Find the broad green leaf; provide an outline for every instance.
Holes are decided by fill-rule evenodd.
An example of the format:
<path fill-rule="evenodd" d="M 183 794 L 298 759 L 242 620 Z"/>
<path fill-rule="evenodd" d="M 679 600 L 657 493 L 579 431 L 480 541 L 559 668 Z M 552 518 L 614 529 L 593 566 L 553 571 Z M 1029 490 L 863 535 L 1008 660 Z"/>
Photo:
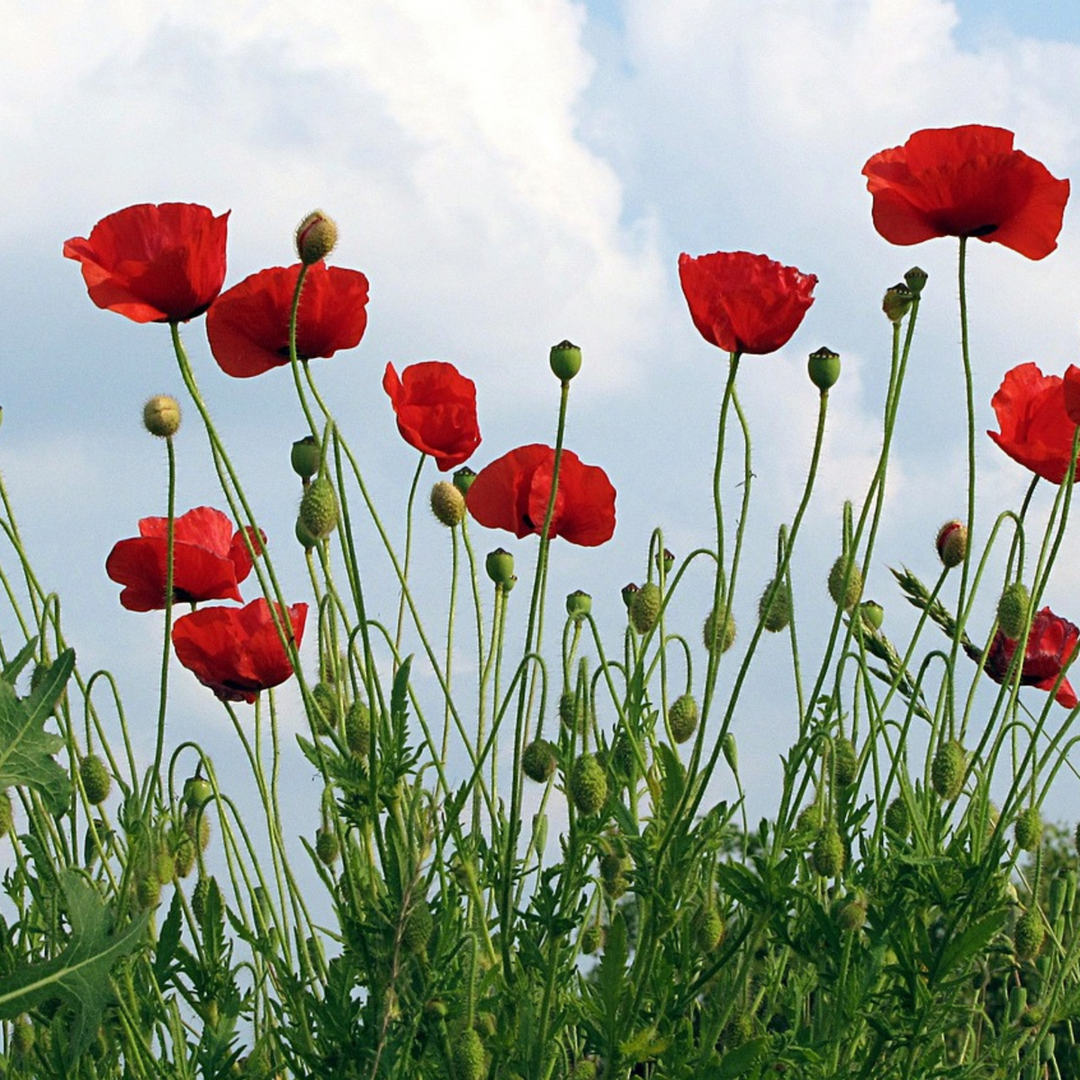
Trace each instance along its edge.
<path fill-rule="evenodd" d="M 53 959 L 25 967 L 0 980 L 0 1019 L 11 1019 L 52 998 L 60 998 L 73 1012 L 66 1055 L 70 1063 L 91 1044 L 99 1026 L 102 1012 L 112 996 L 111 972 L 116 963 L 135 949 L 144 937 L 150 913 L 143 913 L 121 931 L 113 932 L 112 915 L 97 891 L 74 871 L 67 871 L 59 878 L 72 935 L 65 949 Z"/>
<path fill-rule="evenodd" d="M 959 974 L 959 969 L 976 954 L 981 952 L 1006 921 L 1009 913 L 1003 909 L 989 913 L 966 927 L 964 931 L 952 939 L 943 950 L 933 973 L 932 981 L 936 983 L 955 973 Z"/>
<path fill-rule="evenodd" d="M 61 695 L 74 667 L 74 651 L 69 649 L 62 653 L 51 666 L 36 689 L 25 700 L 19 700 L 9 683 L 0 681 L 0 790 L 14 786 L 27 786 L 39 792 L 51 812 L 60 814 L 67 806 L 70 796 L 70 782 L 67 772 L 54 760 L 53 755 L 65 746 L 65 740 L 59 735 L 45 731 L 44 725 Z"/>
<path fill-rule="evenodd" d="M 717 1080 L 729 1080 L 744 1075 L 752 1069 L 766 1049 L 768 1040 L 762 1037 L 750 1040 L 725 1054 L 716 1073 Z"/>

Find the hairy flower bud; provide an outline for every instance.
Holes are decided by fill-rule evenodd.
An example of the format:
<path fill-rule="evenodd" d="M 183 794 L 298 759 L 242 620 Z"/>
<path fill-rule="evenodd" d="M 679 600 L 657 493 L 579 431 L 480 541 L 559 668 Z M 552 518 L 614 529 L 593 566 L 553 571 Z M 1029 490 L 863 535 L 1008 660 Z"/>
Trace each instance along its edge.
<path fill-rule="evenodd" d="M 318 540 L 326 539 L 337 526 L 338 503 L 336 493 L 330 479 L 324 475 L 319 475 L 306 489 L 300 503 L 299 519 L 310 534 Z"/>
<path fill-rule="evenodd" d="M 968 529 L 961 521 L 954 519 L 944 524 L 938 532 L 935 544 L 937 552 L 942 563 L 948 570 L 961 565 L 966 557 L 968 546 Z"/>
<path fill-rule="evenodd" d="M 691 738 L 698 724 L 698 706 L 693 696 L 689 694 L 684 694 L 674 700 L 670 706 L 668 718 L 672 736 L 676 743 L 684 743 Z"/>
<path fill-rule="evenodd" d="M 297 228 L 295 236 L 296 248 L 299 259 L 305 265 L 311 265 L 325 258 L 337 246 L 338 232 L 336 222 L 327 216 L 320 210 L 314 210 L 303 219 Z"/>
<path fill-rule="evenodd" d="M 999 627 L 1006 637 L 1014 640 L 1019 638 L 1027 621 L 1030 605 L 1030 598 L 1027 588 L 1020 582 L 1013 582 L 1006 586 L 998 602 L 997 615 Z"/>
<path fill-rule="evenodd" d="M 453 483 L 444 480 L 436 483 L 431 490 L 430 503 L 432 511 L 437 520 L 444 525 L 451 528 L 457 526 L 464 518 L 466 511 L 465 497 Z"/>
<path fill-rule="evenodd" d="M 645 582 L 633 596 L 629 609 L 630 620 L 636 630 L 642 634 L 648 633 L 656 624 L 662 604 L 662 596 L 659 586 L 653 582 Z"/>
<path fill-rule="evenodd" d="M 530 779 L 538 783 L 544 783 L 554 774 L 557 762 L 554 748 L 551 743 L 546 740 L 537 738 L 526 746 L 522 754 L 522 771 Z"/>
<path fill-rule="evenodd" d="M 146 430 L 157 437 L 166 438 L 175 435 L 179 428 L 181 421 L 181 413 L 179 404 L 174 397 L 167 395 L 155 395 L 145 403 L 143 411 L 143 420 Z"/>
<path fill-rule="evenodd" d="M 595 814 L 602 808 L 607 798 L 607 779 L 603 769 L 593 754 L 584 752 L 577 758 L 572 767 L 568 782 L 568 790 L 575 807 L 583 815 Z"/>

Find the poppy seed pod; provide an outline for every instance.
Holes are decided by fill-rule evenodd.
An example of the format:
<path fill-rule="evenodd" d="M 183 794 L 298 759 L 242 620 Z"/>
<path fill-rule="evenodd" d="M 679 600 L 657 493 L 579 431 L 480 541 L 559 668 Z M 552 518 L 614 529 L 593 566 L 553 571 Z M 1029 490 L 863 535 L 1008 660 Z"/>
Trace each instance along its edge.
<path fill-rule="evenodd" d="M 319 210 L 314 210 L 301 221 L 296 230 L 295 241 L 298 256 L 304 265 L 311 265 L 323 259 L 332 252 L 338 241 L 338 230 L 335 221 Z"/>
<path fill-rule="evenodd" d="M 564 383 L 572 379 L 580 370 L 582 362 L 581 349 L 566 339 L 550 349 L 549 362 L 552 372 Z"/>
<path fill-rule="evenodd" d="M 576 622 L 581 622 L 591 613 L 592 605 L 592 599 L 591 595 L 581 590 L 575 590 L 566 597 L 566 610 L 569 617 Z"/>
<path fill-rule="evenodd" d="M 905 283 L 898 283 L 886 290 L 882 305 L 882 309 L 889 320 L 895 324 L 901 322 L 911 308 L 914 299 L 910 290 Z"/>
<path fill-rule="evenodd" d="M 919 296 L 923 290 L 928 278 L 927 272 L 918 266 L 914 266 L 904 274 L 904 280 L 908 288 L 914 297 Z"/>
<path fill-rule="evenodd" d="M 485 569 L 491 581 L 497 586 L 509 588 L 514 577 L 514 556 L 504 549 L 498 548 L 486 555 L 485 564 Z"/>
<path fill-rule="evenodd" d="M 295 473 L 303 480 L 308 480 L 318 472 L 321 460 L 321 449 L 316 438 L 310 434 L 296 441 L 292 445 L 290 456 L 291 465 Z"/>
<path fill-rule="evenodd" d="M 467 495 L 470 488 L 477 475 L 474 470 L 467 466 L 463 466 L 455 471 L 452 475 L 452 480 L 455 486 L 463 495 Z"/>
<path fill-rule="evenodd" d="M 883 623 L 884 613 L 883 607 L 874 600 L 866 600 L 860 606 L 859 610 L 863 625 L 873 633 L 880 629 Z"/>
<path fill-rule="evenodd" d="M 812 382 L 822 394 L 826 393 L 838 380 L 841 370 L 840 355 L 823 346 L 809 356 L 808 361 L 808 373 Z"/>
<path fill-rule="evenodd" d="M 145 428 L 150 434 L 163 438 L 168 438 L 176 434 L 181 422 L 181 413 L 179 404 L 174 397 L 167 395 L 155 395 L 146 402 L 143 411 L 143 420 Z"/>

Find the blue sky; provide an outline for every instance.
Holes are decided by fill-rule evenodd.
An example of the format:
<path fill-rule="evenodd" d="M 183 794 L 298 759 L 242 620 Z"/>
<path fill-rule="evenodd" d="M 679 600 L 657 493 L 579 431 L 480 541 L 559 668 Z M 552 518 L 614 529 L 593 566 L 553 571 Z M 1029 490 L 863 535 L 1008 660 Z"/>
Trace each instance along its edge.
<path fill-rule="evenodd" d="M 4 365 L 0 459 L 40 575 L 64 597 L 66 625 L 85 665 L 117 668 L 137 706 L 151 710 L 160 622 L 121 611 L 102 567 L 110 546 L 163 506 L 164 461 L 137 423 L 142 401 L 156 391 L 180 392 L 165 333 L 93 308 L 60 245 L 111 211 L 135 202 L 183 200 L 231 210 L 228 283 L 290 259 L 291 228 L 314 205 L 337 216 L 344 237 L 336 259 L 371 279 L 370 328 L 357 351 L 318 366 L 318 375 L 384 504 L 400 506 L 416 461 L 398 440 L 380 380 L 386 361 L 450 360 L 478 382 L 483 439 L 476 467 L 517 444 L 552 440 L 557 396 L 545 362 L 548 346 L 566 336 L 583 344 L 586 366 L 574 386 L 568 444 L 585 460 L 606 467 L 620 493 L 616 543 L 594 552 L 558 546 L 554 598 L 582 586 L 612 628 L 622 619 L 619 586 L 643 576 L 650 530 L 662 524 L 672 550 L 686 552 L 710 539 L 709 473 L 724 361 L 695 334 L 677 285 L 679 251 L 756 250 L 819 276 L 818 299 L 792 344 L 773 357 L 746 361 L 739 386 L 755 436 L 756 493 L 740 614 L 747 622 L 769 574 L 776 527 L 793 515 L 810 450 L 816 399 L 804 376 L 805 354 L 826 343 L 844 355 L 844 376 L 834 392 L 827 453 L 796 573 L 810 630 L 838 544 L 842 500 L 861 497 L 876 450 L 889 332 L 879 310 L 882 291 L 915 262 L 931 274 L 894 460 L 880 568 L 868 584 L 901 637 L 906 613 L 886 574 L 890 562 L 934 575 L 932 539 L 940 523 L 962 511 L 963 457 L 953 243 L 893 249 L 873 232 L 861 168 L 867 158 L 919 128 L 976 122 L 1004 125 L 1057 176 L 1080 176 L 1080 20 L 1067 3 L 948 3 L 943 0 L 724 0 L 613 0 L 583 6 L 564 0 L 508 0 L 503 4 L 322 0 L 299 21 L 286 0 L 206 8 L 85 1 L 50 10 L 2 4 L 7 33 L 0 47 L 0 178 Z M 1080 230 L 1069 213 L 1058 253 L 1035 265 L 992 245 L 975 245 L 971 277 L 979 428 L 991 426 L 989 400 L 1007 367 L 1033 358 L 1056 373 L 1078 358 Z M 196 322 L 185 331 L 199 375 L 297 598 L 307 586 L 290 538 L 296 500 L 287 447 L 303 430 L 285 372 L 237 383 L 216 370 Z M 744 772 L 764 792 L 776 774 L 776 749 L 791 732 L 790 702 L 770 684 L 767 653 L 737 724 Z M 228 753 L 214 699 L 179 669 L 172 690 L 177 738 L 197 731 Z M 1020 501 L 1028 476 L 982 439 L 983 522 Z M 194 421 L 180 443 L 180 508 L 220 501 Z M 1080 572 L 1063 563 L 1047 597 L 1058 612 L 1080 622 Z M 426 575 L 441 574 L 444 538 L 423 521 Z M 683 619 L 692 634 L 706 611 L 689 599 Z M 508 540 L 476 530 L 480 551 Z M 389 587 L 380 597 L 383 614 L 396 608 Z M 534 546 L 522 542 L 518 558 L 530 567 Z"/>

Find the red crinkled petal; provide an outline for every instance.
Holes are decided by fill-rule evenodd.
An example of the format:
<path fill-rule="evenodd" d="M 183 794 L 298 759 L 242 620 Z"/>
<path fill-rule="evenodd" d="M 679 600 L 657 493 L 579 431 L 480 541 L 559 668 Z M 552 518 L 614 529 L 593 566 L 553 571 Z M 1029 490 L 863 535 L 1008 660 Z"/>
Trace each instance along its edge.
<path fill-rule="evenodd" d="M 399 378 L 392 364 L 387 364 L 382 384 L 393 405 L 400 434 L 409 445 L 434 458 L 440 471 L 447 471 L 467 461 L 481 441 L 476 412 L 476 390 L 473 381 L 460 374 L 452 364 L 436 361 L 427 361 L 408 366 Z"/>
<path fill-rule="evenodd" d="M 289 362 L 289 319 L 300 263 L 287 268 L 277 267 L 255 273 L 221 295 L 207 314 L 207 332 L 211 350 L 221 369 L 235 377 L 252 377 Z M 328 268 L 321 262 L 308 267 L 297 317 L 297 354 L 300 359 L 328 358 L 338 351 L 353 348 L 360 342 L 367 325 L 368 280 L 361 272 L 337 267 Z"/>

